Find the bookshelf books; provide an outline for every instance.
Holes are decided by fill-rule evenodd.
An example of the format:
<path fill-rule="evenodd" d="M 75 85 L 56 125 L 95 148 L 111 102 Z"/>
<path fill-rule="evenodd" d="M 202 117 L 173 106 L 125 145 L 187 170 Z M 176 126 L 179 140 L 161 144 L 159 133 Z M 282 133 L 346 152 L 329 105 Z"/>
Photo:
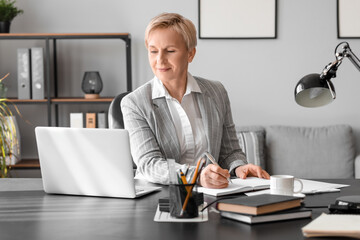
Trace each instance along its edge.
<path fill-rule="evenodd" d="M 18 84 L 18 99 L 31 99 L 31 65 L 30 50 L 27 48 L 20 48 L 18 49 L 17 50 L 17 64 Z"/>
<path fill-rule="evenodd" d="M 75 113 L 70 113 L 70 127 L 75 128 L 85 128 L 83 127 L 90 128 L 108 128 L 107 113 L 107 112 L 102 111 L 104 112 L 91 112 L 85 113 L 79 112 Z"/>
<path fill-rule="evenodd" d="M 70 113 L 70 127 L 73 128 L 82 128 L 84 127 L 83 114 L 84 113 Z"/>
<path fill-rule="evenodd" d="M 45 97 L 44 76 L 44 65 L 43 48 L 38 47 L 31 48 L 31 76 L 32 84 L 31 88 L 32 94 L 32 99 L 44 99 Z"/>
<path fill-rule="evenodd" d="M 220 211 L 224 211 L 238 213 L 255 215 L 259 215 L 274 212 L 288 209 L 298 207 L 300 207 L 302 198 L 298 197 L 288 196 L 282 195 L 263 194 L 259 195 L 233 198 L 220 200 L 215 207 Z"/>
<path fill-rule="evenodd" d="M 96 113 L 86 113 L 86 128 L 96 128 Z"/>
<path fill-rule="evenodd" d="M 39 47 L 34 47 L 30 49 L 28 48 L 21 48 L 17 49 L 17 58 L 18 80 L 18 99 L 45 99 L 44 74 L 44 54 L 43 48 Z"/>
<path fill-rule="evenodd" d="M 296 209 L 291 209 L 263 215 L 253 215 L 243 214 L 228 212 L 221 211 L 220 213 L 222 217 L 228 218 L 234 220 L 251 224 L 279 221 L 288 220 L 294 219 L 307 218 L 312 216 L 312 210 L 303 208 L 294 208 Z"/>
<path fill-rule="evenodd" d="M 98 113 L 97 114 L 97 127 L 100 128 L 107 128 L 107 114 L 104 112 L 100 112 Z"/>

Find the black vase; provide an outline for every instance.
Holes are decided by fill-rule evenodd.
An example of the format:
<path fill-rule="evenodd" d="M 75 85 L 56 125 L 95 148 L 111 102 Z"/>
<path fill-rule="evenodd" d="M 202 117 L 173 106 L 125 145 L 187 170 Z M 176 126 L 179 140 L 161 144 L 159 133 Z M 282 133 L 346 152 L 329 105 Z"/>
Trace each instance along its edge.
<path fill-rule="evenodd" d="M 0 33 L 9 33 L 10 31 L 10 23 L 12 22 L 8 21 L 2 22 L 0 20 Z"/>

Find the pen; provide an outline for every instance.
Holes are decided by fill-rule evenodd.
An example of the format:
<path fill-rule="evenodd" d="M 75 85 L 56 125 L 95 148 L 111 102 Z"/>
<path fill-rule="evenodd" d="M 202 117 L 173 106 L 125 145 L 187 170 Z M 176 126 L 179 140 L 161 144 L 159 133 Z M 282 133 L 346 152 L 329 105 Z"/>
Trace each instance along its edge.
<path fill-rule="evenodd" d="M 186 170 L 184 174 L 185 174 L 185 178 L 187 174 L 190 166 L 191 165 L 187 164 Z"/>
<path fill-rule="evenodd" d="M 211 162 L 213 164 L 219 166 L 219 165 L 215 160 L 213 156 L 208 152 L 204 152 L 204 153 L 208 158 Z M 229 178 L 231 177 L 227 178 L 228 182 L 231 183 L 232 183 L 231 179 Z"/>

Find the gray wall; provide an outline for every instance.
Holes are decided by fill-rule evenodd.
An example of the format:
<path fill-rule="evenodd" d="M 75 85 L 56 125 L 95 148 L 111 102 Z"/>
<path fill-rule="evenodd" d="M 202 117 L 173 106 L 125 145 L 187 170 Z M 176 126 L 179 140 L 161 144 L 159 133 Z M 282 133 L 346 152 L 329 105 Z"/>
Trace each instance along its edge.
<path fill-rule="evenodd" d="M 338 71 L 338 76 L 334 81 L 338 96 L 335 102 L 328 106 L 316 109 L 307 109 L 296 105 L 293 94 L 295 85 L 304 74 L 321 72 L 325 65 L 334 60 L 334 48 L 341 40 L 337 39 L 336 0 L 278 0 L 278 39 L 262 40 L 199 40 L 195 59 L 189 68 L 192 74 L 222 82 L 228 90 L 235 123 L 239 125 L 266 125 L 279 124 L 309 126 L 321 126 L 342 123 L 350 124 L 355 131 L 358 144 L 360 136 L 360 112 L 358 107 L 360 100 L 360 74 L 347 58 Z M 144 30 L 149 20 L 154 16 L 162 12 L 177 12 L 192 20 L 198 28 L 198 0 L 133 0 L 75 0 L 17 0 L 16 4 L 26 12 L 14 20 L 11 27 L 11 32 L 52 32 L 57 33 L 80 32 L 129 32 L 132 36 L 132 70 L 134 87 L 138 87 L 153 77 L 147 61 L 147 53 L 143 42 Z M 81 96 L 80 84 L 83 72 L 92 69 L 100 70 L 105 86 L 102 96 L 115 95 L 125 90 L 124 44 L 117 41 L 104 42 L 96 40 L 80 41 L 59 41 L 59 73 L 61 80 L 61 92 L 62 96 L 73 95 Z M 9 81 L 10 86 L 9 95 L 16 96 L 16 48 L 31 45 L 43 46 L 42 41 L 27 41 L 0 41 L 0 64 L 2 73 L 9 71 L 14 73 Z M 24 157 L 36 157 L 33 128 L 20 123 Z M 43 106 L 21 106 L 22 113 L 36 125 L 46 124 L 46 115 L 42 116 Z M 86 111 L 87 106 L 62 106 L 60 110 L 63 115 L 61 122 L 65 127 L 68 123 L 68 111 Z M 349 43 L 355 53 L 360 57 L 360 40 L 349 40 Z M 30 117 L 35 111 L 36 115 Z"/>

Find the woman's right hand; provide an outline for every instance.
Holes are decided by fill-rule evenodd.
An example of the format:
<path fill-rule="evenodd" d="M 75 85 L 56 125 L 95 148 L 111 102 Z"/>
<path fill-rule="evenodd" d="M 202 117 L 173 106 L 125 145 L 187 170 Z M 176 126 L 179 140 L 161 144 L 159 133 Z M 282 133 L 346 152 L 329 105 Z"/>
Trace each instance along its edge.
<path fill-rule="evenodd" d="M 230 173 L 227 169 L 223 169 L 219 166 L 213 164 L 209 164 L 201 171 L 200 176 L 200 185 L 207 188 L 218 188 L 216 189 L 222 188 L 226 188 L 228 185 L 228 178 L 230 177 Z"/>

